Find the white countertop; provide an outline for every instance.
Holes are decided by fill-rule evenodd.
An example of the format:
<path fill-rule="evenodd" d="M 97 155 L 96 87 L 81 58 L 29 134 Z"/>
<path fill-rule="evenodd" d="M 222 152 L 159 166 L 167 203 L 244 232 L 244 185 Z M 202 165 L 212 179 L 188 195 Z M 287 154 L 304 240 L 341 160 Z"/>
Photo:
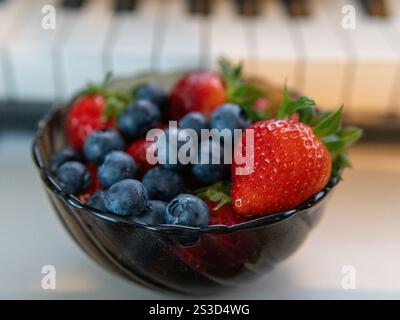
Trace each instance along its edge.
<path fill-rule="evenodd" d="M 248 285 L 211 298 L 228 299 L 258 299 L 385 298 L 400 298 L 400 146 L 362 145 L 353 149 L 352 156 L 355 168 L 346 172 L 344 180 L 336 190 L 319 225 L 315 228 L 300 250 L 261 279 Z M 0 299 L 141 299 L 188 298 L 183 296 L 152 291 L 129 282 L 102 269 L 81 251 L 64 230 L 50 206 L 30 157 L 30 137 L 22 134 L 2 134 L 0 138 L 0 271 Z M 56 290 L 44 290 L 41 286 L 42 277 L 41 270 L 44 265 L 53 265 L 56 269 Z M 344 265 L 353 265 L 356 273 L 356 289 L 344 290 L 341 285 L 343 275 L 341 271 Z"/>

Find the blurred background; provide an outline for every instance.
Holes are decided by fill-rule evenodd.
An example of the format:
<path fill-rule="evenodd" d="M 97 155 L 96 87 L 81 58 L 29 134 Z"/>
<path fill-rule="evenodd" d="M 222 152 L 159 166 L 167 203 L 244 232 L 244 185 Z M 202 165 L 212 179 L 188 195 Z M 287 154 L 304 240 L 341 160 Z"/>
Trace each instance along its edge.
<path fill-rule="evenodd" d="M 30 144 L 37 121 L 57 101 L 65 101 L 77 90 L 90 81 L 99 82 L 110 69 L 115 76 L 130 76 L 151 70 L 163 72 L 192 68 L 214 68 L 217 58 L 224 55 L 236 61 L 244 61 L 246 74 L 263 78 L 282 87 L 286 79 L 289 86 L 313 98 L 323 109 L 345 105 L 345 123 L 362 126 L 366 132 L 363 141 L 351 151 L 354 168 L 346 172 L 343 183 L 337 188 L 323 220 L 298 253 L 260 281 L 249 285 L 247 292 L 233 290 L 221 298 L 400 298 L 400 203 L 398 199 L 400 192 L 400 0 L 115 0 L 0 0 L 0 199 L 2 204 L 0 230 L 0 298 L 172 298 L 176 297 L 143 289 L 107 273 L 86 257 L 66 234 L 50 208 L 30 157 Z M 45 265 L 55 265 L 57 272 L 57 290 L 43 290 L 41 286 L 41 268 Z M 356 288 L 347 290 L 342 287 L 343 266 L 352 265 L 356 273 Z"/>

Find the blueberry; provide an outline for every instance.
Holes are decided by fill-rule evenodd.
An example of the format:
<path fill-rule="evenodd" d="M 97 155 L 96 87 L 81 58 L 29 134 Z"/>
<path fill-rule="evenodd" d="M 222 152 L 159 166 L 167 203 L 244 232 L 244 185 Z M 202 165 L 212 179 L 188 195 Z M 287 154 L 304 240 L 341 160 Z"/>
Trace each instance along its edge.
<path fill-rule="evenodd" d="M 166 140 L 157 138 L 157 149 L 158 159 L 161 167 L 167 169 L 172 170 L 179 171 L 184 169 L 187 163 L 194 162 L 196 155 L 197 147 L 196 149 L 192 149 L 192 153 L 185 152 L 186 158 L 184 162 L 179 156 L 179 152 L 182 147 L 185 146 L 197 145 L 197 140 L 192 140 L 196 137 L 189 135 L 190 131 L 186 129 L 182 130 L 177 128 L 172 127 L 165 130 L 164 129 L 165 139 Z M 170 138 L 172 143 L 170 145 Z"/>
<path fill-rule="evenodd" d="M 209 122 L 208 120 L 202 113 L 198 112 L 190 112 L 180 119 L 178 124 L 179 128 L 183 129 L 187 129 L 189 128 L 195 130 L 198 135 L 199 139 L 201 136 L 201 129 L 209 129 Z"/>
<path fill-rule="evenodd" d="M 115 150 L 123 150 L 125 146 L 125 142 L 119 133 L 115 130 L 111 129 L 96 131 L 89 136 L 85 142 L 84 147 L 84 155 L 87 160 L 92 162 L 96 164 L 101 164 L 108 153 Z"/>
<path fill-rule="evenodd" d="M 134 95 L 135 99 L 138 100 L 146 100 L 151 102 L 157 106 L 162 110 L 166 105 L 168 100 L 168 97 L 165 91 L 159 86 L 155 84 L 151 83 L 147 83 L 140 86 L 135 90 Z"/>
<path fill-rule="evenodd" d="M 155 200 L 150 200 L 147 207 L 146 208 L 139 216 L 135 217 L 135 220 L 144 223 L 153 225 L 157 225 L 165 223 L 165 211 L 167 204 L 166 202 Z"/>
<path fill-rule="evenodd" d="M 107 210 L 119 215 L 127 216 L 131 215 L 136 216 L 142 213 L 148 204 L 148 197 L 147 192 L 145 188 L 142 183 L 136 180 L 130 179 L 126 179 L 116 183 L 109 188 L 106 192 L 105 203 Z"/>
<path fill-rule="evenodd" d="M 209 216 L 209 210 L 207 204 L 203 200 L 196 196 L 189 194 L 180 194 L 169 202 L 166 209 L 165 214 L 165 220 L 167 224 L 180 225 L 194 227 L 204 227 L 208 226 L 210 217 Z"/>
<path fill-rule="evenodd" d="M 150 170 L 143 176 L 142 182 L 146 189 L 148 193 L 150 199 L 158 200 L 169 201 L 174 197 L 183 191 L 184 187 L 184 182 L 179 173 L 163 168 L 158 167 Z"/>
<path fill-rule="evenodd" d="M 160 112 L 156 105 L 149 101 L 145 100 L 138 100 L 132 105 L 127 108 L 121 115 L 119 119 L 118 126 L 121 131 L 129 138 L 136 138 L 141 136 L 145 134 L 149 129 L 153 128 L 160 117 Z"/>
<path fill-rule="evenodd" d="M 89 199 L 88 204 L 89 206 L 103 211 L 107 211 L 106 207 L 105 206 L 105 198 L 106 192 L 103 190 L 98 190 L 100 191 L 96 191 Z"/>
<path fill-rule="evenodd" d="M 78 151 L 71 147 L 64 147 L 52 155 L 50 159 L 50 171 L 54 173 L 58 168 L 60 166 L 64 163 L 70 161 L 75 161 L 82 162 L 82 156 Z"/>
<path fill-rule="evenodd" d="M 233 129 L 242 129 L 246 128 L 250 125 L 251 121 L 247 117 L 245 111 L 237 105 L 231 103 L 227 103 L 220 106 L 212 113 L 210 123 L 211 128 L 216 129 L 220 131 L 224 129 L 230 129 L 233 134 Z"/>
<path fill-rule="evenodd" d="M 81 163 L 76 161 L 68 161 L 61 165 L 56 171 L 56 177 L 62 189 L 66 192 L 75 195 L 80 193 L 84 191 L 89 186 L 90 182 L 90 175 L 88 171 L 85 166 Z"/>
<path fill-rule="evenodd" d="M 107 188 L 119 181 L 130 178 L 134 178 L 136 173 L 137 167 L 135 162 L 133 158 L 128 154 L 122 151 L 111 151 L 105 158 L 103 163 L 98 169 L 98 176 L 101 183 L 105 188 Z"/>
<path fill-rule="evenodd" d="M 210 185 L 225 179 L 229 177 L 230 169 L 230 165 L 224 163 L 224 150 L 222 145 L 218 142 L 211 140 L 203 140 L 200 145 L 197 163 L 192 166 L 192 172 L 193 174 L 199 182 L 206 185 Z"/>

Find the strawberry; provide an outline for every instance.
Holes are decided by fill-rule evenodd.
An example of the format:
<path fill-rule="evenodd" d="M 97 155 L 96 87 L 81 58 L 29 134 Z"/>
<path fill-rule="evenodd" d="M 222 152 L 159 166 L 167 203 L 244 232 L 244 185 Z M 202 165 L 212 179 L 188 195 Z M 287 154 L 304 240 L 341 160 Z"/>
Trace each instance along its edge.
<path fill-rule="evenodd" d="M 113 127 L 116 119 L 129 102 L 128 93 L 117 92 L 108 88 L 108 84 L 110 80 L 111 74 L 107 74 L 104 81 L 101 85 L 91 85 L 77 94 L 76 98 L 72 105 L 67 118 L 67 133 L 70 144 L 77 149 L 81 150 L 86 139 L 92 132 L 97 131 L 101 129 Z"/>
<path fill-rule="evenodd" d="M 169 116 L 170 120 L 178 120 L 188 113 L 194 111 L 201 112 L 208 117 L 217 107 L 226 102 L 231 102 L 240 105 L 246 112 L 249 118 L 253 120 L 258 120 L 265 115 L 268 111 L 254 109 L 253 107 L 255 100 L 266 98 L 266 92 L 262 85 L 254 81 L 244 81 L 242 78 L 242 64 L 234 66 L 227 60 L 223 58 L 219 60 L 220 74 L 214 72 L 201 70 L 187 73 L 179 80 L 173 89 L 169 99 Z"/>
<path fill-rule="evenodd" d="M 234 149 L 235 155 L 232 167 L 232 186 L 223 181 L 196 191 L 196 194 L 213 202 L 219 202 L 218 208 L 231 202 L 235 212 L 242 215 L 263 215 L 293 209 L 322 189 L 331 177 L 340 178 L 341 169 L 351 166 L 347 153 L 347 148 L 361 137 L 362 130 L 355 127 L 341 128 L 342 107 L 335 111 L 322 111 L 315 108 L 315 102 L 310 98 L 289 93 L 286 84 L 283 92 L 274 89 L 268 90 L 258 81 L 245 80 L 241 77 L 242 65 L 234 66 L 224 59 L 220 59 L 221 73 L 225 83 L 227 94 L 227 100 L 240 106 L 251 120 L 257 121 L 244 132 L 254 132 L 253 154 L 247 156 L 254 159 L 254 170 L 245 175 L 238 174 L 236 170 L 243 165 L 236 161 L 246 155 L 246 137 L 244 133 Z M 223 215 L 216 217 L 218 223 Z M 226 224 L 232 223 L 229 219 Z"/>
<path fill-rule="evenodd" d="M 253 259 L 252 258 L 259 254 L 255 240 L 250 233 L 242 232 L 229 233 L 214 235 L 204 235 L 199 242 L 192 246 L 187 247 L 183 246 L 173 246 L 173 250 L 181 260 L 199 272 L 223 278 L 228 278 L 236 275 L 246 268 L 245 264 Z M 210 225 L 220 224 L 229 225 L 234 225 L 246 221 L 244 217 L 239 215 L 234 212 L 230 204 L 223 204 L 209 200 L 208 198 L 203 198 L 209 207 L 211 216 Z"/>
<path fill-rule="evenodd" d="M 245 274 L 244 278 L 252 275 L 248 273 L 246 264 L 250 263 L 258 258 L 259 252 L 255 239 L 249 233 L 229 233 L 214 236 L 210 235 L 204 235 L 199 242 L 192 246 L 187 247 L 183 246 L 176 246 L 172 248 L 175 254 L 185 263 L 200 273 L 214 277 L 227 280 L 240 274 Z"/>
<path fill-rule="evenodd" d="M 196 190 L 195 193 L 205 201 L 208 206 L 210 210 L 210 221 L 209 225 L 227 225 L 229 226 L 241 223 L 247 221 L 246 217 L 238 214 L 233 210 L 231 203 L 231 199 L 229 194 L 230 190 L 230 184 L 224 180 L 213 185 L 203 188 Z"/>
<path fill-rule="evenodd" d="M 201 70 L 199 71 L 189 72 L 180 79 L 172 90 L 172 92 L 169 98 L 169 118 L 172 120 L 178 120 L 186 114 L 192 111 L 199 111 L 209 117 L 213 110 L 226 101 L 225 87 L 223 79 L 218 74 L 211 71 L 205 71 Z"/>
<path fill-rule="evenodd" d="M 90 94 L 92 95 L 83 96 L 77 99 L 72 106 L 67 119 L 67 131 L 70 144 L 77 149 L 81 150 L 86 139 L 92 132 L 113 126 L 113 120 L 105 120 L 103 116 L 106 104 L 105 98 L 100 94 Z"/>
<path fill-rule="evenodd" d="M 255 247 L 252 242 L 253 247 L 247 247 L 247 249 L 244 256 L 241 251 L 239 255 L 235 249 L 237 249 L 227 241 L 225 239 L 227 235 L 220 235 L 216 236 L 208 235 L 203 235 L 201 240 L 192 246 L 182 246 L 178 244 L 171 246 L 171 249 L 179 259 L 198 272 L 207 275 L 223 279 L 228 279 L 242 273 L 242 270 L 245 269 L 245 264 L 248 260 L 250 255 L 251 249 Z"/>
<path fill-rule="evenodd" d="M 216 202 L 214 202 L 206 198 L 204 200 L 210 208 L 210 225 L 235 225 L 244 222 L 248 220 L 244 216 L 240 215 L 235 212 L 230 204 L 224 204 L 221 206 Z"/>
<path fill-rule="evenodd" d="M 127 150 L 127 153 L 133 157 L 135 161 L 138 166 L 138 172 L 139 176 L 141 176 L 151 168 L 155 166 L 148 163 L 146 157 L 147 150 L 154 142 L 150 141 L 146 141 L 145 137 L 137 140 L 130 145 Z"/>
<path fill-rule="evenodd" d="M 232 168 L 232 176 L 231 203 L 236 212 L 243 215 L 264 215 L 294 209 L 315 194 L 322 190 L 332 176 L 340 178 L 340 170 L 351 165 L 346 155 L 347 148 L 361 137 L 363 131 L 358 128 L 341 128 L 342 106 L 335 111 L 318 111 L 315 107 L 315 102 L 310 98 L 302 96 L 293 101 L 286 86 L 283 92 L 283 100 L 276 113 L 277 119 L 258 121 L 248 128 L 242 135 L 235 147 Z M 246 133 L 253 133 L 254 141 L 249 150 L 250 154 L 246 155 Z M 251 160 L 248 164 L 239 164 L 236 160 L 243 156 Z M 241 168 L 250 169 L 248 173 L 236 171 Z M 264 114 L 264 119 L 268 119 L 268 115 Z"/>
<path fill-rule="evenodd" d="M 92 194 L 101 189 L 101 185 L 100 182 L 97 177 L 97 167 L 89 163 L 86 167 L 90 174 L 91 180 L 90 184 L 86 191 L 78 196 L 79 200 L 80 200 L 85 203 L 87 203 Z"/>
<path fill-rule="evenodd" d="M 240 214 L 253 214 L 258 215 L 269 214 L 294 208 L 322 189 L 328 181 L 331 173 L 331 157 L 326 147 L 318 138 L 310 127 L 305 124 L 291 120 L 270 120 L 257 122 L 247 129 L 254 131 L 254 169 L 252 173 L 244 175 L 236 175 L 236 169 L 241 166 L 234 161 L 232 168 L 232 201 L 235 211 Z M 243 135 L 235 152 L 242 152 L 246 145 L 245 135 Z"/>

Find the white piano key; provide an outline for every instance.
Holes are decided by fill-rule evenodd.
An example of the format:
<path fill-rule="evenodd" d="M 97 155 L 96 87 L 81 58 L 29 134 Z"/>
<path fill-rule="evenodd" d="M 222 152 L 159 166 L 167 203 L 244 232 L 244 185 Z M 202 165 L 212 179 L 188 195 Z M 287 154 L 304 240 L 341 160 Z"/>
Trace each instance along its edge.
<path fill-rule="evenodd" d="M 55 73 L 53 55 L 53 44 L 59 28 L 58 27 L 62 20 L 62 13 L 56 14 L 56 28 L 47 30 L 42 27 L 42 19 L 44 15 L 42 12 L 42 8 L 47 5 L 56 6 L 56 0 L 36 0 L 26 4 L 22 13 L 19 18 L 22 23 L 17 25 L 9 42 L 10 61 L 14 75 L 15 87 L 10 94 L 17 100 L 24 101 L 53 101 L 56 97 Z"/>
<path fill-rule="evenodd" d="M 78 10 L 70 10 L 66 12 L 62 26 L 62 33 L 59 38 L 57 44 L 59 51 L 59 61 L 63 78 L 64 97 L 68 97 L 89 82 L 100 82 L 104 77 L 104 48 L 110 28 L 110 24 L 113 12 L 111 0 L 88 0 L 82 8 Z"/>
<path fill-rule="evenodd" d="M 162 2 L 155 0 L 149 0 L 145 1 L 138 1 L 135 11 L 115 14 L 112 19 L 111 29 L 113 30 L 113 37 L 110 38 L 105 49 L 106 59 L 106 68 L 113 71 L 117 75 L 130 75 L 148 71 L 153 68 L 154 60 L 154 46 L 158 41 L 158 36 L 161 31 L 163 21 L 162 12 Z"/>
<path fill-rule="evenodd" d="M 298 58 L 299 54 L 290 32 L 290 18 L 285 14 L 284 9 L 278 2 L 269 0 L 265 2 L 260 15 L 252 18 L 251 22 L 253 25 L 249 37 L 254 33 L 251 42 L 255 44 L 255 48 L 250 50 L 247 69 L 249 73 L 254 74 L 269 81 L 274 84 L 282 87 L 286 79 L 290 87 L 296 87 L 296 82 L 299 63 Z"/>
<path fill-rule="evenodd" d="M 345 102 L 350 118 L 362 116 L 377 116 L 386 114 L 389 109 L 392 94 L 391 90 L 393 86 L 399 66 L 399 54 L 392 45 L 385 34 L 393 32 L 393 26 L 387 19 L 375 18 L 367 16 L 357 2 L 352 0 L 338 0 L 339 9 L 344 5 L 351 5 L 355 7 L 357 12 L 356 29 L 341 29 L 340 33 L 344 37 L 348 37 L 349 41 L 353 48 L 352 56 L 351 57 L 354 63 L 352 69 L 352 75 L 348 98 Z M 339 14 L 337 24 L 341 23 L 341 16 Z"/>
<path fill-rule="evenodd" d="M 226 56 L 235 62 L 240 61 L 246 61 L 249 55 L 249 40 L 246 31 L 246 24 L 247 18 L 241 16 L 236 13 L 232 1 L 216 0 L 210 18 L 209 51 L 207 61 L 208 65 L 215 68 L 218 60 L 222 56 Z"/>
<path fill-rule="evenodd" d="M 4 100 L 11 97 L 11 92 L 13 89 L 13 79 L 12 69 L 10 63 L 8 48 L 8 44 L 10 39 L 10 35 L 12 32 L 18 17 L 23 7 L 26 2 L 22 0 L 16 0 L 12 1 L 6 1 L 0 3 L 0 99 Z"/>
<path fill-rule="evenodd" d="M 206 28 L 206 22 L 208 18 L 200 15 L 190 15 L 187 10 L 185 0 L 165 0 L 168 9 L 166 13 L 166 22 L 164 32 L 164 36 L 161 44 L 160 53 L 160 60 L 158 66 L 161 71 L 169 71 L 179 69 L 191 69 L 200 67 L 200 63 L 204 60 L 204 44 Z"/>
<path fill-rule="evenodd" d="M 303 93 L 313 98 L 321 107 L 336 108 L 344 102 L 344 88 L 347 78 L 345 73 L 349 70 L 350 56 L 350 52 L 338 35 L 338 30 L 341 26 L 336 19 L 339 16 L 331 13 L 341 9 L 335 3 L 335 1 L 327 0 L 314 0 L 310 1 L 311 11 L 311 16 L 301 19 L 300 29 L 304 43 L 305 60 Z"/>

